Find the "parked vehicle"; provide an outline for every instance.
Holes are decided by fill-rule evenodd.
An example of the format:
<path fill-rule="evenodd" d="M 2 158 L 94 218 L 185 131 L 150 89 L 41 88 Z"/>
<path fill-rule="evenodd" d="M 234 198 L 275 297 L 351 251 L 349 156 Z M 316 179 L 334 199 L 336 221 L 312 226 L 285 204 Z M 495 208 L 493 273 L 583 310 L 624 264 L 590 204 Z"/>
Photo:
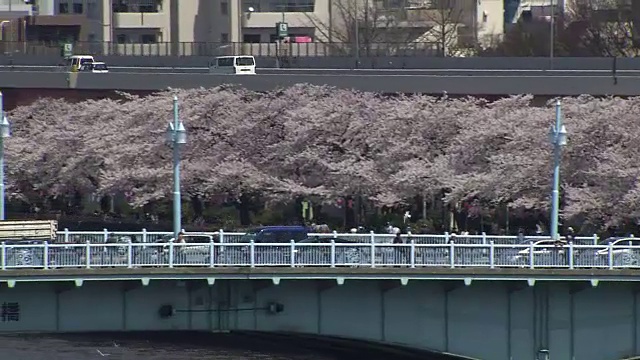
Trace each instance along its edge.
<path fill-rule="evenodd" d="M 256 243 L 287 243 L 291 241 L 299 241 L 308 238 L 308 229 L 303 226 L 265 226 L 251 230 L 241 237 L 239 242 L 243 242 L 247 243 L 253 241 Z"/>
<path fill-rule="evenodd" d="M 532 256 L 534 264 L 538 267 L 564 265 L 567 263 L 566 258 L 566 249 L 563 242 L 559 242 L 551 239 L 540 240 L 533 243 L 533 252 L 531 252 L 532 248 L 528 247 L 520 250 L 508 260 L 507 265 L 529 266 Z"/>
<path fill-rule="evenodd" d="M 325 238 L 312 237 L 299 241 L 298 244 L 307 245 L 294 250 L 296 253 L 295 258 L 296 264 L 303 265 L 309 265 L 313 264 L 320 265 L 331 265 L 331 247 L 330 245 L 332 241 L 336 244 L 334 248 L 334 264 L 340 265 L 355 266 L 366 263 L 370 263 L 371 255 L 371 247 L 367 244 L 356 244 L 352 241 L 339 238 L 333 238 L 329 239 Z M 312 246 L 316 244 L 319 246 Z"/>
<path fill-rule="evenodd" d="M 52 220 L 36 221 L 4 221 L 0 222 L 0 241 L 12 246 L 6 249 L 5 258 L 5 265 L 17 267 L 38 267 L 43 266 L 45 254 L 42 247 L 36 246 L 43 244 L 45 241 L 52 242 L 56 239 L 57 221 Z"/>
<path fill-rule="evenodd" d="M 611 252 L 612 266 L 640 267 L 640 238 L 632 238 L 628 237 L 622 238 L 610 237 L 598 243 L 600 247 L 596 248 L 594 252 L 589 252 L 585 251 L 578 257 L 580 266 L 585 266 L 604 267 L 609 265 L 609 253 Z"/>

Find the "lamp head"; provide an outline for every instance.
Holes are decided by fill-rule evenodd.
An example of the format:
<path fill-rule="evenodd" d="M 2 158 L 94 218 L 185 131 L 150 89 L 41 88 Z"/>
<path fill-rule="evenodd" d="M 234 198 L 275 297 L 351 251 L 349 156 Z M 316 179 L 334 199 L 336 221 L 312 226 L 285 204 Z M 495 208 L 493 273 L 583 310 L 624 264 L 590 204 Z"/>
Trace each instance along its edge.
<path fill-rule="evenodd" d="M 166 140 L 167 144 L 172 145 L 174 141 L 174 127 L 173 123 L 170 122 L 167 127 L 166 132 Z"/>
<path fill-rule="evenodd" d="M 6 115 L 2 115 L 2 120 L 0 123 L 0 136 L 3 138 L 8 138 L 12 135 L 11 134 L 10 124 Z"/>
<path fill-rule="evenodd" d="M 182 145 L 182 144 L 186 144 L 187 140 L 187 137 L 186 130 L 182 122 L 179 122 L 178 127 L 175 132 L 176 133 L 175 140 L 176 143 Z"/>
<path fill-rule="evenodd" d="M 565 126 L 563 124 L 558 132 L 557 137 L 558 145 L 563 146 L 565 146 L 567 143 L 567 134 L 568 134 Z"/>

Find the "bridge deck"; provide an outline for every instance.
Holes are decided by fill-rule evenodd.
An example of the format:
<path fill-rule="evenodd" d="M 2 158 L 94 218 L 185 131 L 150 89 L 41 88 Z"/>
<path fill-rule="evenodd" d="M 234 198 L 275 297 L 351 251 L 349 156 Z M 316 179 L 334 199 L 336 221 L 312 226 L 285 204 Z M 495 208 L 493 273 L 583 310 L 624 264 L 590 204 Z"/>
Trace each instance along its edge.
<path fill-rule="evenodd" d="M 113 268 L 91 269 L 18 269 L 0 272 L 0 281 L 53 281 L 98 280 L 108 281 L 119 280 L 207 280 L 211 281 L 227 279 L 270 279 L 276 283 L 283 279 L 315 279 L 320 280 L 331 279 L 339 282 L 347 280 L 398 280 L 405 282 L 412 280 L 463 280 L 467 282 L 478 280 L 528 281 L 532 286 L 534 281 L 589 281 L 596 287 L 598 281 L 640 281 L 639 271 L 631 269 L 570 269 L 486 268 L 390 268 L 386 267 L 376 268 L 362 268 L 340 267 L 333 268 L 307 267 L 303 268 L 275 267 L 250 268 L 244 267 L 228 267 L 206 268 L 194 267 L 192 268 Z"/>

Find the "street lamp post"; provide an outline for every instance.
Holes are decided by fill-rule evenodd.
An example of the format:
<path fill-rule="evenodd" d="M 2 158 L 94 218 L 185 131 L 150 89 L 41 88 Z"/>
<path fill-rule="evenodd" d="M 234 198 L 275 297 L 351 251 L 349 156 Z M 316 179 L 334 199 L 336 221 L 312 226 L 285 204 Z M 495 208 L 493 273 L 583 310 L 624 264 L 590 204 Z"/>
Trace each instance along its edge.
<path fill-rule="evenodd" d="M 550 135 L 551 141 L 554 148 L 554 171 L 553 180 L 551 222 L 551 237 L 554 241 L 559 239 L 558 229 L 559 217 L 559 199 L 560 177 L 560 173 L 561 151 L 562 147 L 566 145 L 567 141 L 567 132 L 562 120 L 561 107 L 561 101 L 557 99 L 555 110 L 556 108 L 556 113 L 555 126 L 551 126 Z"/>
<path fill-rule="evenodd" d="M 186 143 L 186 130 L 183 124 L 179 119 L 178 112 L 178 100 L 177 96 L 174 96 L 173 101 L 173 122 L 168 124 L 167 133 L 167 140 L 173 151 L 173 226 L 174 238 L 177 239 L 179 234 L 181 231 L 181 203 L 180 180 L 180 147 Z"/>
<path fill-rule="evenodd" d="M 0 124 L 0 220 L 6 220 L 5 211 L 5 185 L 4 162 L 4 139 L 10 137 L 10 124 L 6 115 L 4 112 L 3 97 L 2 93 L 0 91 L 0 115 L 1 119 Z"/>

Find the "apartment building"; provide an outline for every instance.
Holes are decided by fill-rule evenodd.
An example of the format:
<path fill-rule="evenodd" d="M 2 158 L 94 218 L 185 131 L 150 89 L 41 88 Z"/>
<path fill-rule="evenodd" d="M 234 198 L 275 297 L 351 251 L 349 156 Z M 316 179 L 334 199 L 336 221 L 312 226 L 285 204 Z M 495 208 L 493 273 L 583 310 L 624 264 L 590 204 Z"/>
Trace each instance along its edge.
<path fill-rule="evenodd" d="M 362 43 L 372 42 L 436 42 L 445 32 L 458 37 L 459 32 L 477 42 L 504 33 L 503 0 L 0 0 L 0 19 L 5 19 L 1 39 L 16 41 L 56 41 L 104 42 L 120 44 L 136 44 L 235 43 L 271 45 L 278 40 L 275 29 L 277 22 L 287 22 L 290 42 L 335 42 L 354 43 L 356 38 Z M 455 11 L 456 17 L 449 16 Z"/>

